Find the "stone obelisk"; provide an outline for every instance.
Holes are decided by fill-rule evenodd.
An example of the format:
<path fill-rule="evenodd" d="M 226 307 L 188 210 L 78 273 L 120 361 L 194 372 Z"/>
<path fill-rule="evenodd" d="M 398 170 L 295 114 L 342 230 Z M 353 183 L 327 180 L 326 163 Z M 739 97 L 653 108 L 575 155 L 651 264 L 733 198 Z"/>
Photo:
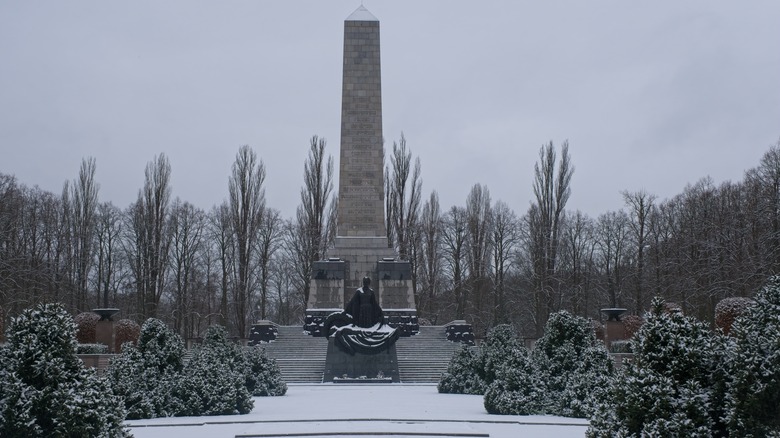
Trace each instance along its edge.
<path fill-rule="evenodd" d="M 328 250 L 328 260 L 314 263 L 307 314 L 307 331 L 314 333 L 317 321 L 329 311 L 341 309 L 357 288 L 361 287 L 363 277 L 369 276 L 377 289 L 380 304 L 387 314 L 403 319 L 404 325 L 415 314 L 409 262 L 399 261 L 395 252 L 388 244 L 385 222 L 384 164 L 383 155 L 380 37 L 379 21 L 362 5 L 344 21 L 342 101 L 337 230 L 334 246 Z"/>
<path fill-rule="evenodd" d="M 342 94 L 339 193 L 337 236 L 371 238 L 380 239 L 374 245 L 387 247 L 384 206 L 383 148 L 379 21 L 362 6 L 346 19 L 344 30 L 344 52 Z"/>

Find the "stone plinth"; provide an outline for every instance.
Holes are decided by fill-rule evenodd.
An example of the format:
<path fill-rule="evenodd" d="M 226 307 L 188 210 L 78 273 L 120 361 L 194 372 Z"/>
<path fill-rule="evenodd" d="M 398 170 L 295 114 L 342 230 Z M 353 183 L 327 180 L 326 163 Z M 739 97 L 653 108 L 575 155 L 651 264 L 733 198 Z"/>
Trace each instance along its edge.
<path fill-rule="evenodd" d="M 119 309 L 113 308 L 97 308 L 92 311 L 100 316 L 100 320 L 97 322 L 95 331 L 97 343 L 103 344 L 108 346 L 109 352 L 115 352 L 115 340 L 113 316 L 120 311 Z"/>
<path fill-rule="evenodd" d="M 393 344 L 389 349 L 380 353 L 371 355 L 361 354 L 350 355 L 340 350 L 335 344 L 333 339 L 329 339 L 326 360 L 326 368 L 322 382 L 333 382 L 335 378 L 359 379 L 369 384 L 370 379 L 375 379 L 379 376 L 389 377 L 391 382 L 395 383 L 399 382 L 398 364 L 396 348 Z M 376 383 L 385 383 L 381 379 Z"/>
<path fill-rule="evenodd" d="M 249 346 L 254 346 L 273 341 L 278 337 L 278 330 L 276 326 L 272 321 L 262 320 L 252 324 L 250 331 L 248 343 Z"/>
<path fill-rule="evenodd" d="M 348 263 L 341 260 L 324 261 L 314 262 L 312 268 L 312 278 L 310 284 L 310 294 L 308 308 L 343 308 L 346 302 L 344 296 L 345 278 L 348 274 Z"/>

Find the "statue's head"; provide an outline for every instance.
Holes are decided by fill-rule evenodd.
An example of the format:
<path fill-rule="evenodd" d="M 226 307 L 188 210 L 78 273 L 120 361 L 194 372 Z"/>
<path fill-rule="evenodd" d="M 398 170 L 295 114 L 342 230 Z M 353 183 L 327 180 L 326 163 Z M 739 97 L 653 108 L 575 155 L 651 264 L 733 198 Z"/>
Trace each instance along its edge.
<path fill-rule="evenodd" d="M 370 277 L 367 276 L 363 278 L 363 287 L 367 287 L 370 286 L 371 282 L 371 281 Z"/>

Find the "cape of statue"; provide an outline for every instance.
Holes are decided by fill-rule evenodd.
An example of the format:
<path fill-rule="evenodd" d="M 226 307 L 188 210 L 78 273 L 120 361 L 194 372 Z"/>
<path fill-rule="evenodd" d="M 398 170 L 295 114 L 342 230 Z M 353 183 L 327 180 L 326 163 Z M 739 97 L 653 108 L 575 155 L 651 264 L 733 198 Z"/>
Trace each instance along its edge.
<path fill-rule="evenodd" d="M 398 331 L 384 324 L 384 317 L 373 290 L 370 287 L 371 278 L 365 277 L 363 281 L 363 286 L 356 291 L 353 297 L 347 305 L 344 311 L 331 314 L 324 323 L 325 332 L 327 337 L 334 337 L 335 343 L 340 349 L 352 355 L 356 353 L 369 354 L 375 354 L 386 350 L 395 343 L 399 335 Z"/>

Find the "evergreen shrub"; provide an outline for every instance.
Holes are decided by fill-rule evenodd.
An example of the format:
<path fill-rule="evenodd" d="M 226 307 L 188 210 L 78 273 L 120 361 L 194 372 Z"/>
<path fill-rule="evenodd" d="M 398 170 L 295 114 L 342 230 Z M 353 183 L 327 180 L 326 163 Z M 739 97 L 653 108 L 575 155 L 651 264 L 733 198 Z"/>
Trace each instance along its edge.
<path fill-rule="evenodd" d="M 77 344 L 77 354 L 108 354 L 108 346 L 104 344 L 90 343 L 92 344 Z"/>
<path fill-rule="evenodd" d="M 750 436 L 755 437 L 780 436 L 780 277 L 775 276 L 755 295 L 755 304 L 747 308 L 743 316 L 737 319 L 732 328 L 734 344 L 726 396 L 726 417 L 730 436 Z"/>
<path fill-rule="evenodd" d="M 113 359 L 107 371 L 107 375 L 116 394 L 123 398 L 127 411 L 127 419 L 153 418 L 177 415 L 183 410 L 181 402 L 175 395 L 175 390 L 180 383 L 183 368 L 184 346 L 180 337 L 159 320 L 150 317 L 142 326 L 137 347 L 129 343 L 124 345 L 121 353 Z"/>
<path fill-rule="evenodd" d="M 712 333 L 704 324 L 693 318 L 684 316 L 678 307 L 666 306 L 662 299 L 655 298 L 642 326 L 637 333 L 632 343 L 634 354 L 633 361 L 625 365 L 622 373 L 618 374 L 597 406 L 587 433 L 588 437 L 630 437 L 663 436 L 708 437 L 719 429 L 719 409 L 712 403 L 719 398 L 715 369 L 724 358 L 717 352 L 722 351 L 720 338 Z"/>
<path fill-rule="evenodd" d="M 244 350 L 244 355 L 246 370 L 246 389 L 254 396 L 281 396 L 286 394 L 288 388 L 282 377 L 281 372 L 275 360 L 271 358 L 266 354 L 265 349 L 258 346 L 249 347 Z"/>
<path fill-rule="evenodd" d="M 463 344 L 454 354 L 448 365 L 447 372 L 443 374 L 437 387 L 439 393 L 468 394 L 484 394 L 486 386 L 482 376 L 483 372 L 481 368 L 482 361 L 479 354 L 474 348 Z"/>
<path fill-rule="evenodd" d="M 24 311 L 10 323 L 7 345 L 0 350 L 0 436 L 9 437 L 43 436 L 80 437 L 123 437 L 129 435 L 123 425 L 124 411 L 121 400 L 113 395 L 109 385 L 90 368 L 86 368 L 76 355 L 75 322 L 60 304 L 44 304 Z"/>
<path fill-rule="evenodd" d="M 454 354 L 448 366 L 447 372 L 443 374 L 438 386 L 438 392 L 443 393 L 484 394 L 489 384 L 495 380 L 497 374 L 507 361 L 512 361 L 514 349 L 525 349 L 518 341 L 514 328 L 510 325 L 502 324 L 492 328 L 488 333 L 478 352 L 472 348 L 464 345 Z"/>

